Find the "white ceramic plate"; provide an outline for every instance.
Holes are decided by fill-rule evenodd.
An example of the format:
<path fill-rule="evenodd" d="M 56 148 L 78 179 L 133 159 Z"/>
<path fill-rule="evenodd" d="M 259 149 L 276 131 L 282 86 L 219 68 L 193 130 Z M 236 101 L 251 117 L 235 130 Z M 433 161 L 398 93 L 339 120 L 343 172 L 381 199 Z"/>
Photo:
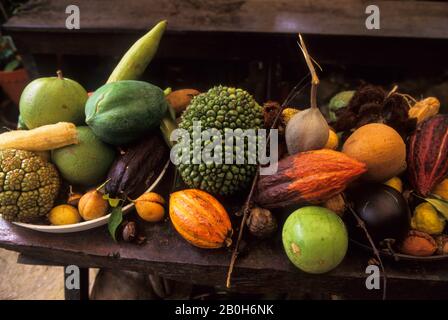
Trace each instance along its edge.
<path fill-rule="evenodd" d="M 14 222 L 12 223 L 19 226 L 37 231 L 49 233 L 70 233 L 83 231 L 91 229 L 107 224 L 110 216 L 110 214 L 93 220 L 88 221 L 84 221 L 79 223 L 59 226 L 49 225 L 40 225 L 24 223 Z M 151 192 L 159 183 L 162 179 L 166 172 L 170 162 L 170 160 L 168 160 L 160 174 L 154 182 L 145 192 Z M 127 213 L 133 209 L 134 205 L 135 204 L 131 203 L 123 207 L 123 214 Z"/>

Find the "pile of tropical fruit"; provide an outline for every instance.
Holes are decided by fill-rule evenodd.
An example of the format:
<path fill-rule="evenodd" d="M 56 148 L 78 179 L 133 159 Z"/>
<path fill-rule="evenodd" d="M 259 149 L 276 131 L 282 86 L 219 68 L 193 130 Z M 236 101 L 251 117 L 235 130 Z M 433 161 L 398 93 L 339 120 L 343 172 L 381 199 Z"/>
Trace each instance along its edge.
<path fill-rule="evenodd" d="M 284 250 L 291 261 L 303 271 L 314 273 L 326 272 L 336 267 L 346 255 L 349 237 L 363 243 L 368 243 L 358 219 L 362 220 L 375 244 L 388 247 L 407 255 L 422 256 L 448 253 L 448 236 L 444 234 L 448 210 L 448 115 L 438 114 L 440 104 L 434 96 L 417 101 L 408 95 L 372 85 L 364 85 L 356 90 L 340 92 L 329 101 L 329 117 L 325 118 L 317 105 L 316 92 L 319 81 L 314 70 L 313 61 L 301 39 L 301 47 L 312 76 L 310 108 L 285 107 L 271 101 L 261 105 L 244 89 L 218 85 L 202 93 L 194 89 L 163 90 L 152 84 L 138 80 L 155 54 L 166 26 L 163 20 L 129 49 L 104 85 L 91 93 L 59 72 L 57 77 L 36 79 L 27 86 L 20 99 L 20 129 L 0 135 L 0 213 L 6 220 L 28 222 L 44 221 L 56 225 L 66 225 L 99 218 L 111 212 L 109 227 L 113 238 L 121 221 L 121 209 L 125 203 L 133 203 L 139 216 L 147 222 L 163 221 L 168 207 L 170 224 L 186 241 L 199 248 L 219 248 L 231 245 L 235 228 L 225 207 L 217 198 L 224 199 L 243 193 L 251 195 L 247 228 L 255 237 L 267 238 L 276 233 L 280 211 L 289 214 L 282 228 Z M 214 137 L 231 132 L 255 131 L 278 128 L 278 160 L 275 171 L 265 175 L 258 175 L 261 166 L 248 160 L 256 158 L 259 150 L 251 150 L 249 139 L 229 144 Z M 161 195 L 146 191 L 158 176 L 171 156 L 184 186 L 164 199 Z M 188 139 L 173 137 L 172 132 L 187 134 Z M 201 157 L 206 148 L 211 149 L 209 160 Z M 212 135 L 204 139 L 204 131 L 197 133 L 198 126 Z M 224 156 L 242 161 L 223 161 Z"/>

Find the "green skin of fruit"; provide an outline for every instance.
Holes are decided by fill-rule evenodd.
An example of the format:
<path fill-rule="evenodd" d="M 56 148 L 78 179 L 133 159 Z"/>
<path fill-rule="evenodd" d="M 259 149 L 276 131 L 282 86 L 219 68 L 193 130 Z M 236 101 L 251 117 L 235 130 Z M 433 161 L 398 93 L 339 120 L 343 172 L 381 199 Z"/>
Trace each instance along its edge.
<path fill-rule="evenodd" d="M 194 97 L 186 110 L 182 115 L 179 127 L 188 131 L 192 136 L 194 121 L 200 121 L 203 129 L 215 128 L 225 137 L 225 129 L 256 129 L 262 127 L 263 121 L 263 110 L 249 93 L 241 89 L 222 86 L 216 86 L 206 92 Z M 181 163 L 178 167 L 179 171 L 184 182 L 191 188 L 198 188 L 213 194 L 228 195 L 234 194 L 249 186 L 256 171 L 256 165 L 247 163 L 249 158 L 247 145 L 243 150 L 238 150 L 234 143 L 234 148 L 226 151 L 223 145 L 223 154 L 227 152 L 233 154 L 235 160 L 237 154 L 244 154 L 245 164 L 232 164 L 218 163 L 206 164 L 201 160 L 200 164 L 189 163 L 191 164 Z M 194 147 L 190 145 L 189 150 L 190 159 L 201 155 L 195 152 Z"/>
<path fill-rule="evenodd" d="M 70 122 L 79 125 L 84 124 L 84 107 L 88 97 L 85 89 L 75 81 L 67 78 L 49 77 L 34 80 L 26 86 L 21 96 L 19 105 L 21 117 L 27 128 L 31 129 L 45 125 L 60 122 Z"/>
<path fill-rule="evenodd" d="M 106 84 L 101 87 L 90 96 L 86 104 L 85 110 L 86 122 L 97 136 L 103 141 L 110 144 L 119 145 L 129 143 L 139 138 L 143 134 L 159 126 L 160 122 L 168 107 L 163 91 L 158 87 L 146 82 L 131 80 L 124 80 Z"/>
<path fill-rule="evenodd" d="M 331 121 L 335 121 L 336 119 L 335 111 L 341 108 L 343 108 L 347 106 L 353 96 L 355 92 L 356 91 L 349 90 L 351 91 L 342 91 L 337 94 L 333 96 L 329 103 L 330 117 Z"/>
<path fill-rule="evenodd" d="M 52 151 L 52 162 L 56 165 L 64 179 L 70 183 L 75 185 L 92 186 L 102 183 L 107 174 L 108 170 L 115 158 L 115 153 L 114 148 L 104 143 L 96 137 L 90 128 L 86 126 L 77 127 L 79 143 L 61 148 Z"/>
<path fill-rule="evenodd" d="M 291 262 L 297 267 L 303 271 L 310 273 L 318 274 L 327 272 L 337 267 L 344 257 L 346 253 L 348 245 L 348 237 L 345 225 L 341 219 L 333 212 L 325 208 L 314 206 L 307 206 L 294 211 L 287 219 L 283 227 L 282 236 L 283 245 L 287 255 Z"/>
<path fill-rule="evenodd" d="M 24 123 L 21 115 L 18 116 L 17 129 L 20 130 L 28 130 L 28 128 L 27 128 L 25 123 Z"/>

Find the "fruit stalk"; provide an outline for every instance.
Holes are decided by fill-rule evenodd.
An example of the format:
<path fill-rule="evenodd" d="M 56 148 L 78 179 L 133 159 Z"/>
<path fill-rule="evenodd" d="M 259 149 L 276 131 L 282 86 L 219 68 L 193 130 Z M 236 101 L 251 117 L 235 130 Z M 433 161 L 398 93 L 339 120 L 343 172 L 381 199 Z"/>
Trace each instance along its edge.
<path fill-rule="evenodd" d="M 299 46 L 305 58 L 306 63 L 310 71 L 311 75 L 311 87 L 310 104 L 312 108 L 317 108 L 317 88 L 319 84 L 319 80 L 316 73 L 312 59 L 309 54 L 306 47 L 305 43 L 300 33 L 299 35 L 299 39 L 300 43 Z"/>
<path fill-rule="evenodd" d="M 310 101 L 311 107 L 293 116 L 286 126 L 285 131 L 285 138 L 288 151 L 289 154 L 294 154 L 305 151 L 320 149 L 324 147 L 328 140 L 329 134 L 329 130 L 327 122 L 317 106 L 317 89 L 319 82 L 313 63 L 314 62 L 308 52 L 304 42 L 300 34 L 299 35 L 299 46 L 303 54 L 311 75 L 311 90 Z"/>
<path fill-rule="evenodd" d="M 381 257 L 377 248 L 371 236 L 366 227 L 364 222 L 356 213 L 351 206 L 349 204 L 348 208 L 351 213 L 356 220 L 358 225 L 364 232 L 371 246 L 375 256 L 378 261 L 379 264 L 383 275 L 383 287 L 382 300 L 386 300 L 387 293 L 386 288 L 387 290 L 387 275 L 383 265 Z"/>

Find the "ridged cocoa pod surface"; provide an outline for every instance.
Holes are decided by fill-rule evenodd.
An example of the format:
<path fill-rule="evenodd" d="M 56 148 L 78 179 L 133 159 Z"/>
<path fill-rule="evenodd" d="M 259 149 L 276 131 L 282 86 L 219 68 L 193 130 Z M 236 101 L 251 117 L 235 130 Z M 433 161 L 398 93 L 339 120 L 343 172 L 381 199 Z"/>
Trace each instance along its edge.
<path fill-rule="evenodd" d="M 410 182 L 416 192 L 423 196 L 427 196 L 437 184 L 443 180 L 448 175 L 448 115 L 438 115 L 428 119 L 420 124 L 417 128 L 416 132 L 410 137 L 407 160 L 408 164 L 408 174 Z"/>
<path fill-rule="evenodd" d="M 272 175 L 260 176 L 258 181 L 256 203 L 265 208 L 277 208 L 304 203 L 316 203 L 324 201 L 341 192 L 346 188 L 348 184 L 357 178 L 367 170 L 365 164 L 337 151 L 325 149 L 306 152 L 302 152 L 283 159 L 278 162 L 278 169 L 276 173 Z"/>
<path fill-rule="evenodd" d="M 232 242 L 231 237 L 233 232 L 229 216 L 225 208 L 220 204 L 216 198 L 204 191 L 197 189 L 188 189 L 175 192 L 170 195 L 169 208 L 170 219 L 177 232 L 187 241 L 191 244 L 197 247 L 210 249 L 215 248 L 228 247 Z"/>

